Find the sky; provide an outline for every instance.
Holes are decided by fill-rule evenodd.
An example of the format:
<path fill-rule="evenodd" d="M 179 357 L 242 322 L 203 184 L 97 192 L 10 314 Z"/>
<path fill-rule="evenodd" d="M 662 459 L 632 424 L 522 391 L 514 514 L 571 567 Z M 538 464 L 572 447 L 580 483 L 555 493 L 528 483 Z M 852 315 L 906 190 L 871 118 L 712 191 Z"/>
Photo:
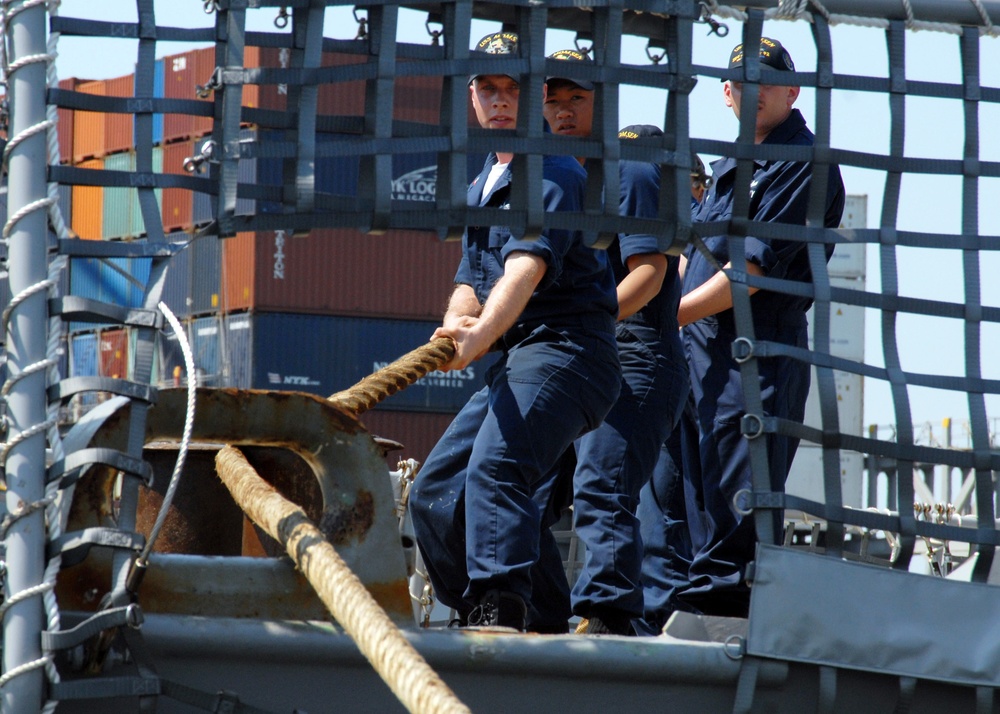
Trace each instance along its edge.
<path fill-rule="evenodd" d="M 901 315 L 896 330 L 903 370 L 928 374 L 963 375 L 965 352 L 962 321 Z M 898 229 L 956 234 L 961 232 L 961 180 L 957 177 L 908 174 L 903 179 Z M 961 159 L 964 141 L 962 102 L 907 96 L 905 156 L 936 159 Z M 889 151 L 889 103 L 885 94 L 833 91 L 832 145 L 836 148 L 887 155 Z M 897 249 L 900 295 L 961 303 L 963 298 L 962 252 L 924 249 Z M 96 51 L 95 40 L 65 37 L 59 42 L 58 77 L 107 78 L 132 73 L 136 56 L 137 41 L 106 38 Z M 959 37 L 947 33 L 920 31 L 907 33 L 906 76 L 915 80 L 961 83 Z M 842 25 L 832 27 L 835 73 L 879 77 L 889 76 L 885 34 L 879 29 Z M 912 419 L 931 438 L 941 441 L 943 418 L 953 419 L 955 445 L 962 445 L 969 413 L 966 395 L 910 387 Z M 721 82 L 707 77 L 698 82 L 691 96 L 690 124 L 693 137 L 729 141 L 735 139 L 739 128 L 733 113 L 722 104 Z M 620 98 L 620 125 L 643 123 L 663 126 L 666 92 L 622 86 Z M 763 34 L 782 40 L 801 72 L 815 69 L 816 54 L 810 26 L 804 22 L 767 21 Z M 699 25 L 694 32 L 694 64 L 723 67 L 742 33 L 739 21 L 725 19 L 730 35 L 720 39 Z M 843 165 L 842 172 L 848 194 L 867 196 L 867 226 L 879 225 L 885 174 Z M 60 15 L 100 20 L 136 21 L 134 0 L 62 0 Z M 198 28 L 213 24 L 201 0 L 156 0 L 157 25 Z M 865 380 L 863 424 L 890 425 L 896 421 L 886 384 Z M 981 178 L 979 231 L 984 235 L 1000 235 L 1000 179 Z M 1000 161 L 1000 141 L 993 132 L 1000 123 L 1000 106 L 980 104 L 980 158 Z M 1000 325 L 985 325 L 982 330 L 983 377 L 1000 380 Z M 981 84 L 1000 88 L 1000 39 L 985 37 L 981 41 Z M 1000 269 L 997 253 L 981 253 L 982 305 L 1000 306 L 1000 280 L 990 280 Z M 353 39 L 358 28 L 349 8 L 328 8 L 324 35 L 339 39 Z M 865 316 L 865 362 L 882 367 L 880 320 L 870 309 Z M 399 39 L 406 42 L 430 42 L 421 13 L 402 11 Z M 644 40 L 624 37 L 622 62 L 649 65 Z M 248 11 L 248 28 L 274 32 L 275 8 Z M 866 257 L 866 290 L 880 291 L 879 254 L 869 246 Z M 805 87 L 796 104 L 811 126 L 815 126 L 815 92 Z M 574 45 L 573 33 L 549 30 L 546 53 Z M 194 45 L 159 43 L 157 57 L 182 52 Z M 500 28 L 477 20 L 471 34 L 474 39 Z M 1000 420 L 1000 398 L 987 398 L 987 414 Z M 706 162 L 718 157 L 703 154 Z"/>

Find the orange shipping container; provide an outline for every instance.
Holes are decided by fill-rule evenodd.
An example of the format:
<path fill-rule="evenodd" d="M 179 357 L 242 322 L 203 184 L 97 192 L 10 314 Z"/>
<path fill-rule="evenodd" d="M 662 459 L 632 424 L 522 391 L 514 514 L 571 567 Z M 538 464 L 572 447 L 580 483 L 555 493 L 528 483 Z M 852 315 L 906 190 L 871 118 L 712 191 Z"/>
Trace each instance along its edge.
<path fill-rule="evenodd" d="M 391 318 L 439 320 L 443 315 L 461 253 L 460 242 L 441 242 L 434 233 L 394 230 L 382 235 L 367 235 L 352 229 L 313 230 L 309 236 L 294 238 L 279 232 L 243 233 L 223 241 L 222 291 L 224 311 L 248 310 L 313 313 Z M 359 270 L 358 266 L 370 266 L 370 270 Z"/>
<path fill-rule="evenodd" d="M 105 132 L 104 147 L 105 153 L 109 154 L 127 151 L 133 149 L 133 129 L 134 119 L 133 115 L 125 113 L 107 113 L 105 117 Z M 106 80 L 106 95 L 117 97 L 134 97 L 134 74 L 121 77 Z"/>
<path fill-rule="evenodd" d="M 73 151 L 74 163 L 79 163 L 89 159 L 102 157 L 107 153 L 105 145 L 105 123 L 107 114 L 99 112 L 77 111 L 75 115 L 73 126 Z M 102 96 L 106 96 L 106 81 L 101 80 L 83 82 L 78 85 L 77 91 L 84 93 Z"/>
<path fill-rule="evenodd" d="M 192 225 L 193 192 L 187 189 L 175 188 L 164 188 L 162 196 L 162 216 L 164 230 L 168 232 L 189 229 Z M 190 140 L 163 146 L 163 173 L 186 175 L 183 166 L 184 160 L 194 155 L 195 141 Z"/>
<path fill-rule="evenodd" d="M 96 240 L 102 240 L 103 220 L 103 186 L 92 186 L 74 185 L 72 189 L 71 226 L 74 232 L 81 238 Z M 104 168 L 104 159 L 90 159 L 79 164 L 80 168 L 100 170 Z"/>

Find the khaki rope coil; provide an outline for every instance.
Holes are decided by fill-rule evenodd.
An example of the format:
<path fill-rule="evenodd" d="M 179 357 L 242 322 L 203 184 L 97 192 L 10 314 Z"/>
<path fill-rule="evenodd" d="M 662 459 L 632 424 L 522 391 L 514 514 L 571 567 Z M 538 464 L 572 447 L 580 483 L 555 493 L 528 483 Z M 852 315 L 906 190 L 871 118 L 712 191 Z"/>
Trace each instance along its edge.
<path fill-rule="evenodd" d="M 461 713 L 470 711 L 405 638 L 320 531 L 308 518 L 302 509 L 288 501 L 258 475 L 239 450 L 227 445 L 216 455 L 216 470 L 235 500 L 252 520 L 283 546 L 313 587 L 328 610 L 354 641 L 379 675 L 408 711 L 416 713 Z"/>
<path fill-rule="evenodd" d="M 360 381 L 351 388 L 330 395 L 329 400 L 339 407 L 358 415 L 370 409 L 387 397 L 407 387 L 426 375 L 451 361 L 455 354 L 455 344 L 450 338 L 442 337 L 433 340 L 422 346 L 417 348 Z"/>

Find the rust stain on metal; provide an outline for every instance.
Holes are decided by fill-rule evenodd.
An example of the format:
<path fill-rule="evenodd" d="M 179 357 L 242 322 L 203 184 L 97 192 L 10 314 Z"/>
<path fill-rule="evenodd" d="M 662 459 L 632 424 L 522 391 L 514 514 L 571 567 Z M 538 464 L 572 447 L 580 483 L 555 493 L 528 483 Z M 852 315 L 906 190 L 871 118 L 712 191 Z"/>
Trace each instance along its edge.
<path fill-rule="evenodd" d="M 357 497 L 353 506 L 331 507 L 326 509 L 318 525 L 319 528 L 333 545 L 343 545 L 353 540 L 362 541 L 374 522 L 374 500 L 371 492 L 363 490 L 356 493 Z"/>

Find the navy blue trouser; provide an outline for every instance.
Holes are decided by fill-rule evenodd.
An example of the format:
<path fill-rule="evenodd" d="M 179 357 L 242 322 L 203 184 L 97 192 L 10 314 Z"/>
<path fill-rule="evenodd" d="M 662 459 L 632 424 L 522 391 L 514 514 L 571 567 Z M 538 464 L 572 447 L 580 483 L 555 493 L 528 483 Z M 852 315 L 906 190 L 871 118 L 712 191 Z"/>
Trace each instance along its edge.
<path fill-rule="evenodd" d="M 746 518 L 734 508 L 734 498 L 739 491 L 753 489 L 747 441 L 741 433 L 740 421 L 745 412 L 742 379 L 731 354 L 732 334 L 720 333 L 715 320 L 703 320 L 683 328 L 684 341 L 689 363 L 695 419 L 682 421 L 682 439 L 698 445 L 697 459 L 684 464 L 686 498 L 700 509 L 700 514 L 689 514 L 693 556 L 689 571 L 690 584 L 679 593 L 680 600 L 692 609 L 707 614 L 725 616 L 746 616 L 749 608 L 749 589 L 744 580 L 747 564 L 753 559 L 757 540 L 752 516 Z M 810 381 L 809 364 L 788 358 L 778 357 L 757 360 L 764 415 L 802 422 Z M 799 442 L 795 438 L 766 434 L 771 490 L 782 490 Z M 785 319 L 796 324 L 761 329 L 755 326 L 756 338 L 807 348 L 807 332 L 804 314 L 799 321 Z"/>
<path fill-rule="evenodd" d="M 572 592 L 572 608 L 575 615 L 586 617 L 616 615 L 628 620 L 643 615 L 643 596 L 640 578 L 643 546 L 636 511 L 640 490 L 649 478 L 657 461 L 661 446 L 676 422 L 679 407 L 687 392 L 687 370 L 675 335 L 672 344 L 664 344 L 657 329 L 620 322 L 616 334 L 623 378 L 621 394 L 602 424 L 576 442 L 577 466 L 574 478 L 575 532 L 587 549 L 583 566 Z"/>
<path fill-rule="evenodd" d="M 678 590 L 687 586 L 692 555 L 691 537 L 683 474 L 684 465 L 690 462 L 692 450 L 682 443 L 682 420 L 693 419 L 693 403 L 688 395 L 684 402 L 679 421 L 664 443 L 651 478 L 641 491 L 637 513 L 643 545 L 642 578 L 644 606 L 643 618 L 632 623 L 638 634 L 659 635 L 671 613 L 685 607 L 677 601 Z M 697 516 L 698 512 L 696 508 L 691 511 Z"/>
<path fill-rule="evenodd" d="M 516 593 L 540 612 L 552 611 L 546 601 L 545 584 L 565 590 L 565 577 L 551 533 L 542 528 L 550 499 L 567 472 L 556 465 L 576 438 L 600 424 L 618 395 L 621 381 L 617 350 L 609 335 L 560 333 L 542 325 L 507 351 L 487 373 L 487 387 L 470 399 L 432 451 L 414 483 L 409 502 L 416 539 L 439 601 L 466 614 L 489 589 Z"/>

